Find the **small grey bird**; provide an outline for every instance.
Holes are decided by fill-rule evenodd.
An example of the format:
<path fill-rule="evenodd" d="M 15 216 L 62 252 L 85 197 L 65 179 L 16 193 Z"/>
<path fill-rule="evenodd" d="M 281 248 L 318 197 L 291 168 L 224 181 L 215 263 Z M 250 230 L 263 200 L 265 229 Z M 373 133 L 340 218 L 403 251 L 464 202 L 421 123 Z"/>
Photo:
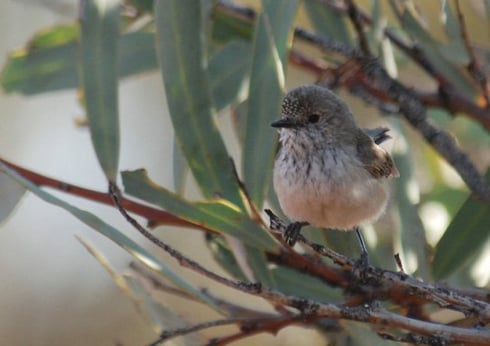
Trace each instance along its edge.
<path fill-rule="evenodd" d="M 387 187 L 387 177 L 398 177 L 399 173 L 390 155 L 382 148 L 377 145 L 390 138 L 387 127 L 368 130 L 359 128 L 356 124 L 354 118 L 345 102 L 328 89 L 314 85 L 305 85 L 292 90 L 284 98 L 281 118 L 270 125 L 279 129 L 281 147 L 276 158 L 273 177 L 275 190 L 284 213 L 293 221 L 287 228 L 284 236 L 287 244 L 294 245 L 302 227 L 306 225 L 343 230 L 356 230 L 362 249 L 361 260 L 367 261 L 367 251 L 358 226 L 374 222 L 383 212 L 386 206 L 388 194 Z"/>

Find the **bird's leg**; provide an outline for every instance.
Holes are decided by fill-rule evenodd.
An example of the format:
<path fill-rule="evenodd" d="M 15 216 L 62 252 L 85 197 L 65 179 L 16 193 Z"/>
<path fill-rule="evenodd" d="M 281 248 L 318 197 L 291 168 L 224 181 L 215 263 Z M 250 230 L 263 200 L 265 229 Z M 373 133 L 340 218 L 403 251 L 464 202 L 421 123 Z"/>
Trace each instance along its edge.
<path fill-rule="evenodd" d="M 284 233 L 284 239 L 286 243 L 290 246 L 294 246 L 297 240 L 301 230 L 303 226 L 305 226 L 309 224 L 306 222 L 293 222 L 288 225 Z"/>
<path fill-rule="evenodd" d="M 360 244 L 361 250 L 361 255 L 358 263 L 361 270 L 362 271 L 366 271 L 366 270 L 368 266 L 368 253 L 366 244 L 360 229 L 357 225 L 354 229 L 355 231 Z"/>

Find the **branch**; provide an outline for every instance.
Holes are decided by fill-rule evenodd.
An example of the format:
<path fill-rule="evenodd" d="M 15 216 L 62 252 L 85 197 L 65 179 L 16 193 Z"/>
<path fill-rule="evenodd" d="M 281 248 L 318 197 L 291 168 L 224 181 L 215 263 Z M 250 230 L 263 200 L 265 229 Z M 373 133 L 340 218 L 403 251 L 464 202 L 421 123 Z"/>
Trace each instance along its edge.
<path fill-rule="evenodd" d="M 27 169 L 0 158 L 0 161 L 14 170 L 28 180 L 38 186 L 43 186 L 52 188 L 65 193 L 83 198 L 92 201 L 108 205 L 113 205 L 112 199 L 109 194 L 93 190 L 80 187 L 60 180 L 54 179 Z M 158 209 L 124 198 L 120 201 L 125 209 L 137 215 L 143 216 L 148 220 L 150 224 L 162 224 L 197 229 L 209 232 L 216 233 L 215 231 L 207 228 L 201 224 L 193 223 L 161 209 Z"/>
<path fill-rule="evenodd" d="M 490 321 L 490 305 L 486 301 L 465 296 L 450 288 L 441 286 L 437 287 L 421 281 L 401 272 L 395 272 L 369 266 L 364 274 L 366 278 L 361 278 L 361 274 L 355 271 L 355 261 L 321 245 L 312 243 L 302 236 L 297 240 L 319 255 L 328 257 L 345 269 L 349 276 L 345 278 L 348 283 L 344 288 L 351 292 L 356 292 L 360 298 L 356 303 L 371 301 L 375 299 L 389 299 L 401 305 L 409 306 L 414 303 L 431 302 L 443 307 L 459 311 L 467 315 L 475 314 L 483 320 Z M 265 211 L 270 217 L 270 229 L 283 235 L 288 225 L 269 210 Z M 480 297 L 485 295 L 479 292 Z"/>
<path fill-rule="evenodd" d="M 371 55 L 371 50 L 370 52 L 369 44 L 364 31 L 364 28 L 361 22 L 361 16 L 358 8 L 354 1 L 355 0 L 347 0 L 347 10 L 348 16 L 350 20 L 354 27 L 358 37 L 359 43 L 360 48 L 364 55 Z"/>
<path fill-rule="evenodd" d="M 159 239 L 143 227 L 125 211 L 121 203 L 120 193 L 116 185 L 110 181 L 109 190 L 117 208 L 129 223 L 134 227 L 145 237 L 175 259 L 182 265 L 205 277 L 238 291 L 260 297 L 264 299 L 274 306 L 286 306 L 296 309 L 309 320 L 313 320 L 325 317 L 365 322 L 385 328 L 389 326 L 404 329 L 425 336 L 429 336 L 439 343 L 468 343 L 483 345 L 490 343 L 490 334 L 488 330 L 454 327 L 398 315 L 380 307 L 376 304 L 364 304 L 352 307 L 343 305 L 321 303 L 299 297 L 287 295 L 264 287 L 259 283 L 251 283 L 238 281 L 226 278 L 207 269 Z M 488 314 L 490 309 L 485 309 Z M 403 275 L 404 280 L 408 278 Z M 484 308 L 485 303 L 481 303 Z"/>

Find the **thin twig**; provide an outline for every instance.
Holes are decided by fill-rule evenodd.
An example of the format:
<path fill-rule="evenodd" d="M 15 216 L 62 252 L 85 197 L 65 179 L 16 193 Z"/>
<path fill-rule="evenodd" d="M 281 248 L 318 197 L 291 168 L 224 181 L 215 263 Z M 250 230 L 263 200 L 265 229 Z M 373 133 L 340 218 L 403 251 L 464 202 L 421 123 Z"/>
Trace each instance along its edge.
<path fill-rule="evenodd" d="M 201 323 L 172 330 L 162 332 L 158 340 L 148 345 L 149 346 L 156 346 L 164 342 L 176 337 L 185 335 L 199 331 L 205 329 L 233 324 L 237 324 L 258 323 L 262 321 L 261 319 L 254 319 L 232 318 L 227 318 L 225 319 L 221 319 L 210 321 L 206 321 Z"/>
<path fill-rule="evenodd" d="M 251 324 L 246 328 L 237 333 L 229 335 L 224 337 L 212 339 L 206 346 L 223 346 L 247 337 L 265 332 L 275 334 L 280 330 L 290 325 L 299 323 L 306 324 L 315 320 L 320 319 L 315 316 L 295 315 L 288 318 L 277 319 L 273 320 L 272 319 L 264 321 L 263 323 Z"/>
<path fill-rule="evenodd" d="M 250 292 L 261 289 L 261 284 L 247 283 L 229 279 L 212 272 L 184 255 L 177 250 L 173 248 L 154 235 L 144 227 L 137 222 L 125 209 L 121 203 L 121 194 L 119 189 L 115 183 L 111 182 L 109 184 L 109 192 L 117 208 L 127 221 L 146 238 L 161 249 L 163 250 L 179 262 L 179 264 L 196 272 L 212 280 L 234 289 L 243 290 Z"/>
<path fill-rule="evenodd" d="M 403 305 L 403 299 L 406 303 L 410 303 L 410 295 L 435 303 L 444 308 L 449 308 L 462 312 L 467 315 L 475 314 L 484 320 L 490 320 L 490 306 L 487 302 L 462 295 L 454 291 L 440 287 L 436 287 L 432 285 L 411 277 L 402 272 L 395 272 L 381 269 L 369 266 L 364 274 L 368 279 L 362 280 L 359 273 L 355 271 L 349 273 L 351 283 L 354 282 L 356 290 L 364 293 L 364 299 L 371 296 L 377 299 L 389 298 Z M 321 245 L 313 243 L 302 236 L 297 240 L 322 256 L 326 256 L 345 268 L 351 269 L 355 269 L 355 261 L 337 253 L 336 252 Z M 266 210 L 271 222 L 271 229 L 281 234 L 286 230 L 287 225 L 270 210 Z M 371 294 L 369 292 L 370 288 L 374 288 L 376 292 Z M 393 292 L 397 292 L 400 296 L 395 295 Z"/>
<path fill-rule="evenodd" d="M 476 56 L 472 46 L 470 40 L 467 30 L 466 23 L 465 19 L 463 15 L 459 0 L 456 0 L 456 8 L 459 24 L 461 35 L 468 55 L 470 59 L 468 66 L 468 69 L 470 73 L 480 85 L 481 91 L 486 103 L 486 108 L 489 109 L 490 107 L 490 98 L 488 85 L 486 76 L 483 72 L 480 64 Z"/>
<path fill-rule="evenodd" d="M 364 27 L 361 22 L 361 18 L 359 10 L 357 6 L 353 0 L 347 0 L 347 10 L 348 16 L 356 31 L 359 42 L 359 46 L 364 55 L 370 56 L 371 54 L 368 41 L 366 35 L 364 31 Z"/>
<path fill-rule="evenodd" d="M 445 335 L 440 341 L 451 342 L 463 342 L 484 345 L 490 343 L 490 332 L 486 330 L 472 329 L 449 326 L 431 322 L 423 321 L 395 314 L 377 306 L 364 305 L 353 307 L 318 302 L 293 296 L 289 296 L 269 289 L 257 283 L 247 283 L 228 279 L 210 271 L 160 240 L 142 226 L 126 212 L 120 202 L 120 193 L 116 185 L 110 181 L 109 190 L 117 208 L 130 224 L 137 229 L 140 233 L 178 261 L 181 265 L 216 282 L 245 293 L 264 298 L 274 306 L 283 305 L 297 309 L 303 314 L 314 318 L 327 317 L 365 322 L 375 325 L 396 327 L 423 335 Z"/>

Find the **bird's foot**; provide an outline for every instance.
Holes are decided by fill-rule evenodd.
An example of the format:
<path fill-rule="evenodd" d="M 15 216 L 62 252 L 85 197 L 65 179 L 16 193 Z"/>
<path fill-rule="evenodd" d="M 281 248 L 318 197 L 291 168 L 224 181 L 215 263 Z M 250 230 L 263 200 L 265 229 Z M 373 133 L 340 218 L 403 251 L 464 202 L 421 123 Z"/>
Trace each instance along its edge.
<path fill-rule="evenodd" d="M 354 269 L 359 272 L 359 276 L 362 282 L 366 281 L 368 269 L 369 267 L 368 255 L 367 251 L 362 251 L 361 254 L 360 258 L 355 262 Z"/>
<path fill-rule="evenodd" d="M 286 243 L 287 244 L 292 247 L 293 246 L 294 246 L 297 241 L 301 231 L 302 227 L 308 225 L 308 223 L 304 222 L 294 222 L 292 223 L 291 223 L 287 226 L 283 236 Z"/>

